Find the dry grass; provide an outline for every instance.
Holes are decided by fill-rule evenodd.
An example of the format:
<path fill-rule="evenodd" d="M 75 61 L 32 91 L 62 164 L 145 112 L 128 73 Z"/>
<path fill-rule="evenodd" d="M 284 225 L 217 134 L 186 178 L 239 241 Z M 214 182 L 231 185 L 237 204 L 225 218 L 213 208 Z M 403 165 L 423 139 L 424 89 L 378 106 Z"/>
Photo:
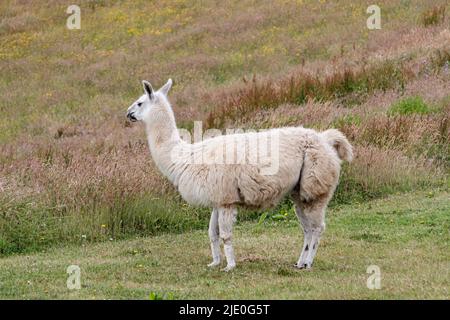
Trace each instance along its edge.
<path fill-rule="evenodd" d="M 254 76 L 251 82 L 234 94 L 225 96 L 220 108 L 211 112 L 205 121 L 209 127 L 223 127 L 229 119 L 232 122 L 245 117 L 256 110 L 275 108 L 284 103 L 292 103 L 300 105 L 309 100 L 321 101 L 343 99 L 346 104 L 354 103 L 357 95 L 369 95 L 379 90 L 384 91 L 394 87 L 404 88 L 406 82 L 415 76 L 408 67 L 389 61 L 375 66 L 365 67 L 355 70 L 347 68 L 321 78 L 319 74 L 313 75 L 303 72 L 297 73 L 277 82 L 270 81 L 260 82 Z"/>
<path fill-rule="evenodd" d="M 346 107 L 363 104 L 364 100 L 378 92 L 385 92 L 390 89 L 394 89 L 404 93 L 406 84 L 434 69 L 438 74 L 444 68 L 446 74 L 450 60 L 450 51 L 446 49 L 438 49 L 428 54 L 428 60 L 407 58 L 378 62 L 368 66 L 366 61 L 355 62 L 356 68 L 345 67 L 336 69 L 331 73 L 323 75 L 319 72 L 312 74 L 301 70 L 275 81 L 273 79 L 259 80 L 254 75 L 251 81 L 244 78 L 242 87 L 233 92 L 226 92 L 220 97 L 215 97 L 219 102 L 219 107 L 211 111 L 206 118 L 207 127 L 220 128 L 237 121 L 245 123 L 255 111 L 276 108 L 285 103 L 300 105 L 305 104 L 308 100 L 319 101 L 336 101 Z"/>
<path fill-rule="evenodd" d="M 423 13 L 421 18 L 422 22 L 423 25 L 427 27 L 428 26 L 436 25 L 442 23 L 445 19 L 445 15 L 446 7 L 445 5 L 441 5 L 439 6 L 434 6 L 424 12 Z"/>

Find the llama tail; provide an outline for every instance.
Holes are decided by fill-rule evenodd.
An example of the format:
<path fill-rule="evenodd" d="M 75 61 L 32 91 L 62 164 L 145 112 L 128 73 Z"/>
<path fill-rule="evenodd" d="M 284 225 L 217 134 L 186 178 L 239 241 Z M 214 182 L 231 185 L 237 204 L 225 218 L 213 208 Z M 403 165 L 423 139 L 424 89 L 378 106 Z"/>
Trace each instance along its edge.
<path fill-rule="evenodd" d="M 330 129 L 321 133 L 321 134 L 329 144 L 335 148 L 340 159 L 350 162 L 352 161 L 353 155 L 352 146 L 342 132 L 336 129 Z"/>

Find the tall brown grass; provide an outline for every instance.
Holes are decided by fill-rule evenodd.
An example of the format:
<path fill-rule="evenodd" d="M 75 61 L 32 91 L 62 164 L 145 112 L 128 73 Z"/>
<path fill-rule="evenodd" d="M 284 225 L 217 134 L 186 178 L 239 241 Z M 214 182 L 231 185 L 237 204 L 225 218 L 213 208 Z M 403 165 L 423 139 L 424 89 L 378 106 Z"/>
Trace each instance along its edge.
<path fill-rule="evenodd" d="M 445 20 L 446 7 L 443 3 L 443 5 L 437 5 L 430 8 L 424 11 L 421 16 L 421 20 L 422 24 L 426 27 L 434 25 L 437 25 L 441 23 Z"/>
<path fill-rule="evenodd" d="M 258 82 L 255 75 L 250 83 L 246 82 L 244 87 L 232 95 L 225 97 L 219 108 L 209 113 L 206 119 L 208 127 L 223 127 L 227 120 L 234 121 L 247 115 L 258 109 L 270 109 L 284 103 L 292 103 L 300 105 L 310 99 L 320 101 L 342 99 L 352 94 L 369 94 L 377 90 L 386 90 L 393 87 L 404 87 L 405 82 L 413 77 L 413 72 L 402 65 L 389 61 L 376 66 L 355 70 L 347 68 L 322 78 L 318 74 L 314 75 L 301 72 L 275 83 L 269 81 Z"/>

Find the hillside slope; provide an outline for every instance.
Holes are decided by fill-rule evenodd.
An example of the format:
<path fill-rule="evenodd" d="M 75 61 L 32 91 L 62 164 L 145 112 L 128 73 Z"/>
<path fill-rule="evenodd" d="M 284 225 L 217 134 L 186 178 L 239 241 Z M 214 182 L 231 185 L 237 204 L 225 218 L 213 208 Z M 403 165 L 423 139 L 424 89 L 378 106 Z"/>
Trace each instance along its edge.
<path fill-rule="evenodd" d="M 172 77 L 175 82 L 170 98 L 180 127 L 191 129 L 195 120 L 203 120 L 204 127 L 260 129 L 282 126 L 304 126 L 320 130 L 332 127 L 342 130 L 355 147 L 355 159 L 351 165 L 343 165 L 340 183 L 330 206 L 361 203 L 401 192 L 448 190 L 450 183 L 450 38 L 448 1 L 386 0 L 376 2 L 382 10 L 382 29 L 371 31 L 366 26 L 368 1 L 317 1 L 313 0 L 243 1 L 188 0 L 150 1 L 80 0 L 81 30 L 66 29 L 67 2 L 62 0 L 40 1 L 5 0 L 0 4 L 0 256 L 31 253 L 62 244 L 81 244 L 189 231 L 206 227 L 210 209 L 197 209 L 185 204 L 158 171 L 150 158 L 144 131 L 141 125 L 127 122 L 124 111 L 142 92 L 141 79 L 150 80 L 156 88 Z M 246 220 L 256 220 L 263 212 L 246 212 Z"/>

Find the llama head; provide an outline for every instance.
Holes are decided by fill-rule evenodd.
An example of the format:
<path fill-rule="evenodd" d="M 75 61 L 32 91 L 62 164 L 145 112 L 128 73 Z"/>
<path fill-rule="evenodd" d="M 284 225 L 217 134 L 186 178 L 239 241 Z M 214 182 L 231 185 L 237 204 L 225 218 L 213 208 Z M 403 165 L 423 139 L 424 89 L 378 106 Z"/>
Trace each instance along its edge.
<path fill-rule="evenodd" d="M 166 84 L 156 91 L 154 91 L 151 85 L 148 81 L 144 80 L 143 82 L 144 94 L 131 105 L 128 109 L 127 113 L 127 117 L 130 121 L 134 122 L 143 120 L 147 118 L 151 111 L 157 107 L 162 104 L 167 103 L 167 95 L 172 85 L 172 79 L 169 79 Z"/>

